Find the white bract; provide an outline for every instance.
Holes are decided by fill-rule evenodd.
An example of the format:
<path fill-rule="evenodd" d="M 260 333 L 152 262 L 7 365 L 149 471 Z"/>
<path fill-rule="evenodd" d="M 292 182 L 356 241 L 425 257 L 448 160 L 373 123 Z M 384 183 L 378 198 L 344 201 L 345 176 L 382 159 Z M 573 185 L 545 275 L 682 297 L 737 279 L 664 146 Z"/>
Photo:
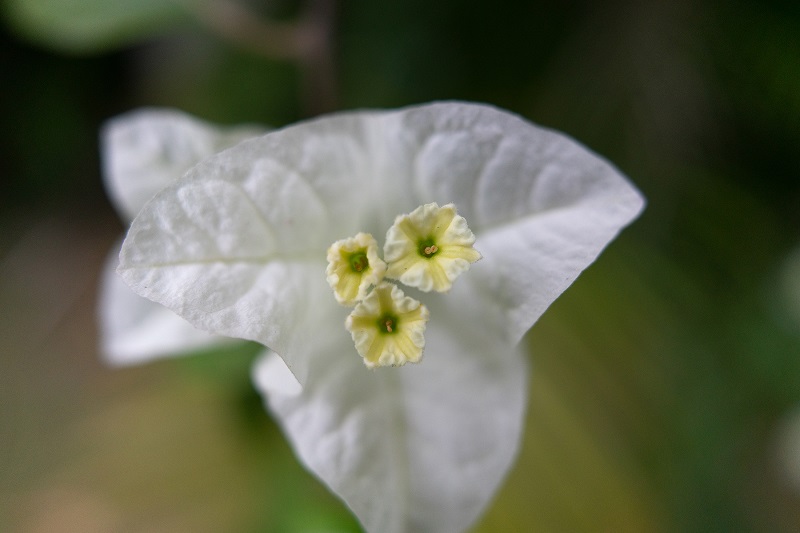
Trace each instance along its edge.
<path fill-rule="evenodd" d="M 146 202 L 167 186 L 174 182 L 199 161 L 243 140 L 263 133 L 266 129 L 248 126 L 231 128 L 218 128 L 178 111 L 167 109 L 144 109 L 125 114 L 108 121 L 101 132 L 104 183 L 108 194 L 123 222 L 128 225 Z M 102 275 L 99 306 L 100 326 L 100 351 L 107 362 L 118 365 L 134 364 L 162 357 L 188 354 L 195 350 L 221 344 L 227 340 L 196 328 L 165 307 L 135 294 L 116 273 L 120 245 L 111 250 Z"/>
<path fill-rule="evenodd" d="M 206 332 L 258 341 L 275 351 L 257 362 L 253 377 L 302 461 L 348 504 L 369 532 L 462 531 L 471 525 L 494 494 L 517 452 L 526 400 L 526 363 L 517 343 L 546 308 L 642 209 L 642 197 L 616 169 L 572 140 L 489 106 L 461 103 L 440 103 L 387 112 L 350 112 L 315 119 L 243 142 L 202 162 L 151 200 L 134 220 L 121 251 L 119 273 L 137 293 L 166 306 Z M 331 245 L 361 232 L 383 239 L 386 277 L 420 289 L 405 288 L 409 300 L 390 282 L 370 281 L 362 295 L 359 275 L 340 290 L 355 309 L 338 304 L 325 255 Z M 393 316 L 413 325 L 387 354 L 412 360 L 425 345 L 421 362 L 396 368 L 367 368 L 359 352 L 369 361 L 368 328 L 394 328 Z M 365 265 L 359 256 L 345 255 L 354 275 Z M 427 219 L 423 212 L 432 202 L 444 207 L 439 215 Z M 407 224 L 431 219 L 439 222 L 416 231 Z"/>

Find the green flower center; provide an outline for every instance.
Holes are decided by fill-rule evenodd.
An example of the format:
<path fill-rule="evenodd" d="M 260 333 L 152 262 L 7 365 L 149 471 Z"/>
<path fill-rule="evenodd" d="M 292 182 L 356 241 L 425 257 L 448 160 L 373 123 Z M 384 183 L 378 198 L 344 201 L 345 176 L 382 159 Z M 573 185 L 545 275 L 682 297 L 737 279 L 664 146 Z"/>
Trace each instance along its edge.
<path fill-rule="evenodd" d="M 430 258 L 437 254 L 440 250 L 432 238 L 428 238 L 423 240 L 418 243 L 418 251 L 421 256 L 426 258 Z"/>
<path fill-rule="evenodd" d="M 355 252 L 349 256 L 348 260 L 351 268 L 355 272 L 360 273 L 366 270 L 369 266 L 369 262 L 367 256 L 365 252 Z"/>
<path fill-rule="evenodd" d="M 387 334 L 392 334 L 398 332 L 398 320 L 396 316 L 388 313 L 384 313 L 377 321 L 377 326 L 380 332 Z"/>

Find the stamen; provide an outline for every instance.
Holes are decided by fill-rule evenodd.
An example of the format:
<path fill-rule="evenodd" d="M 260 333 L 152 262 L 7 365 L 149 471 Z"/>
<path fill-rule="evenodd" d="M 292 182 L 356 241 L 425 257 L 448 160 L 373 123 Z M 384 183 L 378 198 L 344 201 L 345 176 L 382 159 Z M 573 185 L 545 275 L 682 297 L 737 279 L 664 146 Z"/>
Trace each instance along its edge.
<path fill-rule="evenodd" d="M 351 256 L 350 261 L 351 266 L 355 272 L 363 272 L 369 266 L 369 262 L 365 253 L 357 253 Z"/>
<path fill-rule="evenodd" d="M 391 334 L 399 331 L 397 324 L 398 318 L 394 315 L 390 313 L 384 313 L 377 321 L 376 323 L 379 329 L 384 333 Z"/>
<path fill-rule="evenodd" d="M 433 237 L 429 237 L 418 242 L 418 251 L 420 255 L 426 259 L 430 259 L 440 251 L 440 249 L 437 245 Z"/>

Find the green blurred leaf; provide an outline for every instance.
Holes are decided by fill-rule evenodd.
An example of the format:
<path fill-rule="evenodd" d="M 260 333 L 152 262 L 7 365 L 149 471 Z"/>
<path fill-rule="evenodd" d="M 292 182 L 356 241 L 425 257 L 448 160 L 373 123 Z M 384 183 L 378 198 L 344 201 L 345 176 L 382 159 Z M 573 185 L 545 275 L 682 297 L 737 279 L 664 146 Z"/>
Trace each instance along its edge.
<path fill-rule="evenodd" d="M 62 51 L 76 53 L 88 53 L 101 51 L 120 46 L 163 32 L 168 28 L 183 24 L 190 20 L 188 9 L 200 0 L 6 0 L 3 10 L 3 16 L 9 24 L 24 37 L 39 44 Z"/>

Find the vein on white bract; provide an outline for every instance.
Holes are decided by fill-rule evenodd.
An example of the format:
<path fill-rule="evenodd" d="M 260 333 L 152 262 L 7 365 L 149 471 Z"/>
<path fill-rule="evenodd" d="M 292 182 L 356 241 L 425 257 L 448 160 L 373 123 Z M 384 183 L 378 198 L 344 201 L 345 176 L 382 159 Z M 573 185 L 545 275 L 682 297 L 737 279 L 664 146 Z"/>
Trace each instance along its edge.
<path fill-rule="evenodd" d="M 146 204 L 133 222 L 121 251 L 118 272 L 135 292 L 165 306 L 203 330 L 219 335 L 258 341 L 273 350 L 254 366 L 254 381 L 289 438 L 300 460 L 347 503 L 366 529 L 373 532 L 462 531 L 474 523 L 499 486 L 517 452 L 526 400 L 526 363 L 518 342 L 546 308 L 643 208 L 642 196 L 614 167 L 569 138 L 487 105 L 447 102 L 382 112 L 351 112 L 322 117 L 251 139 L 202 161 Z M 384 236 L 385 273 L 374 250 L 380 246 L 371 235 Z M 416 364 L 393 368 L 366 368 L 419 361 L 424 346 L 425 356 Z M 406 294 L 384 277 L 409 287 Z"/>
<path fill-rule="evenodd" d="M 120 218 L 127 226 L 149 199 L 174 182 L 199 161 L 243 140 L 264 133 L 266 128 L 247 126 L 228 128 L 217 127 L 174 109 L 148 108 L 131 112 L 109 120 L 101 133 L 104 183 L 108 194 Z M 191 354 L 198 350 L 224 345 L 232 340 L 196 328 L 167 308 L 135 294 L 116 273 L 121 241 L 110 250 L 102 275 L 99 306 L 100 330 L 100 352 L 107 363 L 114 365 L 130 365 L 161 358 Z"/>

